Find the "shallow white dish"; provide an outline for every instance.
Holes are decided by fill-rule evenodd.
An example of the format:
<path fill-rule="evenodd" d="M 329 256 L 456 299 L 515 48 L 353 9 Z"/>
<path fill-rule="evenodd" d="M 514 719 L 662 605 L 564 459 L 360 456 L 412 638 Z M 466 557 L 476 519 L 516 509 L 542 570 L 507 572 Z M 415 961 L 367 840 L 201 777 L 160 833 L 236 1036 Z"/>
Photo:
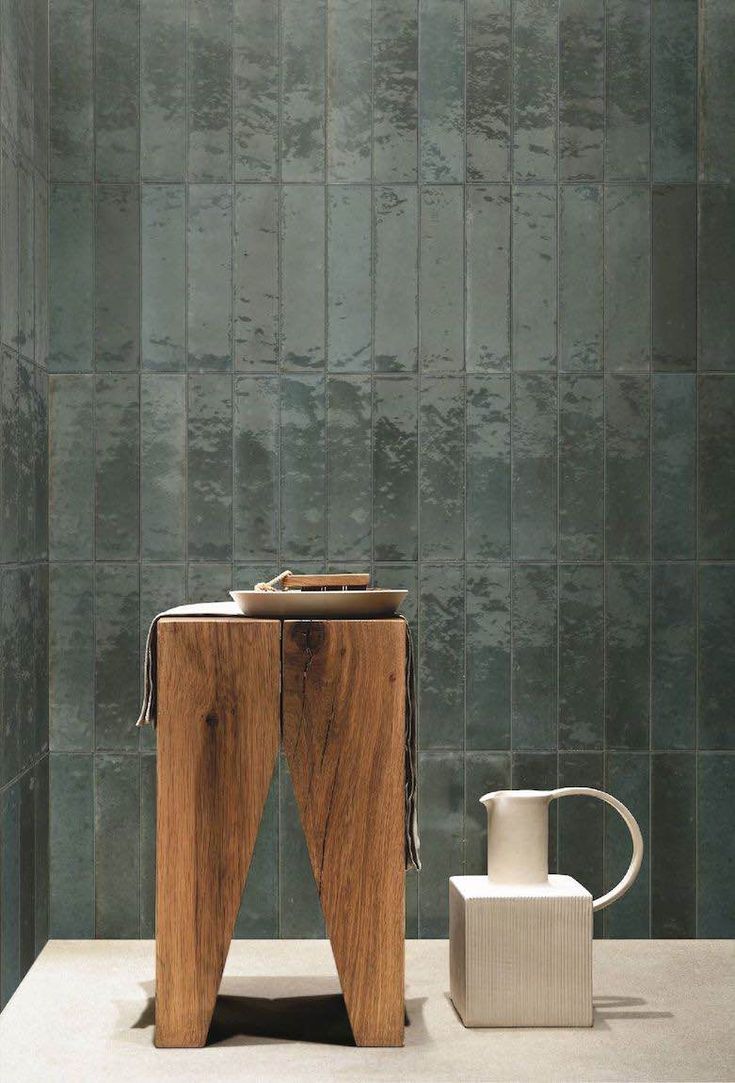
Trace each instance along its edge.
<path fill-rule="evenodd" d="M 230 591 L 230 595 L 244 615 L 253 617 L 312 618 L 387 617 L 395 614 L 407 595 L 407 590 L 376 589 L 367 590 L 283 591 Z"/>

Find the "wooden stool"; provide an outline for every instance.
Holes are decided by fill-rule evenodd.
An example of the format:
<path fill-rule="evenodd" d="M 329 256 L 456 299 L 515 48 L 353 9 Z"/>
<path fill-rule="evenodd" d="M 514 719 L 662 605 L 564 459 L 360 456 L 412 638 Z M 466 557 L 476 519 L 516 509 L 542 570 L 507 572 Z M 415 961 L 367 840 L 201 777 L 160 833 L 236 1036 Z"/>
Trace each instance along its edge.
<path fill-rule="evenodd" d="M 355 1040 L 358 1046 L 401 1046 L 404 1032 L 404 873 L 405 625 L 401 619 L 291 621 L 239 618 L 168 618 L 159 620 L 157 659 L 157 753 L 156 1044 L 159 1048 L 204 1046 L 281 738 L 287 758 L 316 883 Z"/>

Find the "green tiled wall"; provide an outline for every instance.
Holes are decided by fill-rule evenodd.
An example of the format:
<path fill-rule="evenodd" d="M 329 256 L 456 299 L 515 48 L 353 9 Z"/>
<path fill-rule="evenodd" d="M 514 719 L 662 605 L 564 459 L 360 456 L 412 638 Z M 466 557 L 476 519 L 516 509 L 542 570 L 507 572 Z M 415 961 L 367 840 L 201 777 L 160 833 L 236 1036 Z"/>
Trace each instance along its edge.
<path fill-rule="evenodd" d="M 735 342 L 730 299 L 735 280 L 735 23 L 726 0 L 121 0 L 51 0 L 50 584 L 51 925 L 54 936 L 151 936 L 153 929 L 155 735 L 133 729 L 140 690 L 140 647 L 151 615 L 176 602 L 214 598 L 280 569 L 371 568 L 379 584 L 406 585 L 419 655 L 421 875 L 407 881 L 410 934 L 445 935 L 448 875 L 485 868 L 480 794 L 493 787 L 586 784 L 608 788 L 633 807 L 647 840 L 646 862 L 635 889 L 598 924 L 601 936 L 735 936 L 735 451 Z M 323 930 L 286 768 L 282 763 L 270 799 L 238 926 L 241 935 L 318 936 Z M 623 825 L 593 804 L 569 801 L 553 819 L 552 861 L 598 892 L 620 875 L 628 856 Z"/>

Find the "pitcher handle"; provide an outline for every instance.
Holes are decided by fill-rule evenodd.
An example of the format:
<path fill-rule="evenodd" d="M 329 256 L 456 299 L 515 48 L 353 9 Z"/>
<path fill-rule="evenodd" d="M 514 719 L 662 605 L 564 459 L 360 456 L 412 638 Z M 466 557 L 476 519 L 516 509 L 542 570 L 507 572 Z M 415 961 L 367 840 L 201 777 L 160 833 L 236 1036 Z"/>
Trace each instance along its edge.
<path fill-rule="evenodd" d="M 576 795 L 595 797 L 615 808 L 627 825 L 632 839 L 633 853 L 626 873 L 617 885 L 607 893 L 593 901 L 593 911 L 596 912 L 607 907 L 625 895 L 633 884 L 639 872 L 643 857 L 643 840 L 639 826 L 634 816 L 624 804 L 609 794 L 597 789 L 585 787 L 562 787 L 551 792 L 551 799 Z"/>

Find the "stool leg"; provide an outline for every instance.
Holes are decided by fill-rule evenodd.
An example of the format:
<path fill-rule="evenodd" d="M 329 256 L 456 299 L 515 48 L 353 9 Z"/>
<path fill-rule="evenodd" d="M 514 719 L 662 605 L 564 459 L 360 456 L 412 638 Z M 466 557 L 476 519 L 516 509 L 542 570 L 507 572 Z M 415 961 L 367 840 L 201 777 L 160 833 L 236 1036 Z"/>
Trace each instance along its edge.
<path fill-rule="evenodd" d="M 355 1040 L 358 1046 L 401 1046 L 404 1038 L 404 938 L 405 934 L 404 755 L 405 628 L 402 622 L 386 620 L 285 622 L 283 640 L 283 741 L 320 899 Z"/>
<path fill-rule="evenodd" d="M 198 1047 L 205 1043 L 278 749 L 280 721 L 280 626 L 278 621 L 212 620 L 176 620 L 172 618 L 158 622 L 158 654 L 156 982 L 155 1044 L 159 1047 Z"/>

